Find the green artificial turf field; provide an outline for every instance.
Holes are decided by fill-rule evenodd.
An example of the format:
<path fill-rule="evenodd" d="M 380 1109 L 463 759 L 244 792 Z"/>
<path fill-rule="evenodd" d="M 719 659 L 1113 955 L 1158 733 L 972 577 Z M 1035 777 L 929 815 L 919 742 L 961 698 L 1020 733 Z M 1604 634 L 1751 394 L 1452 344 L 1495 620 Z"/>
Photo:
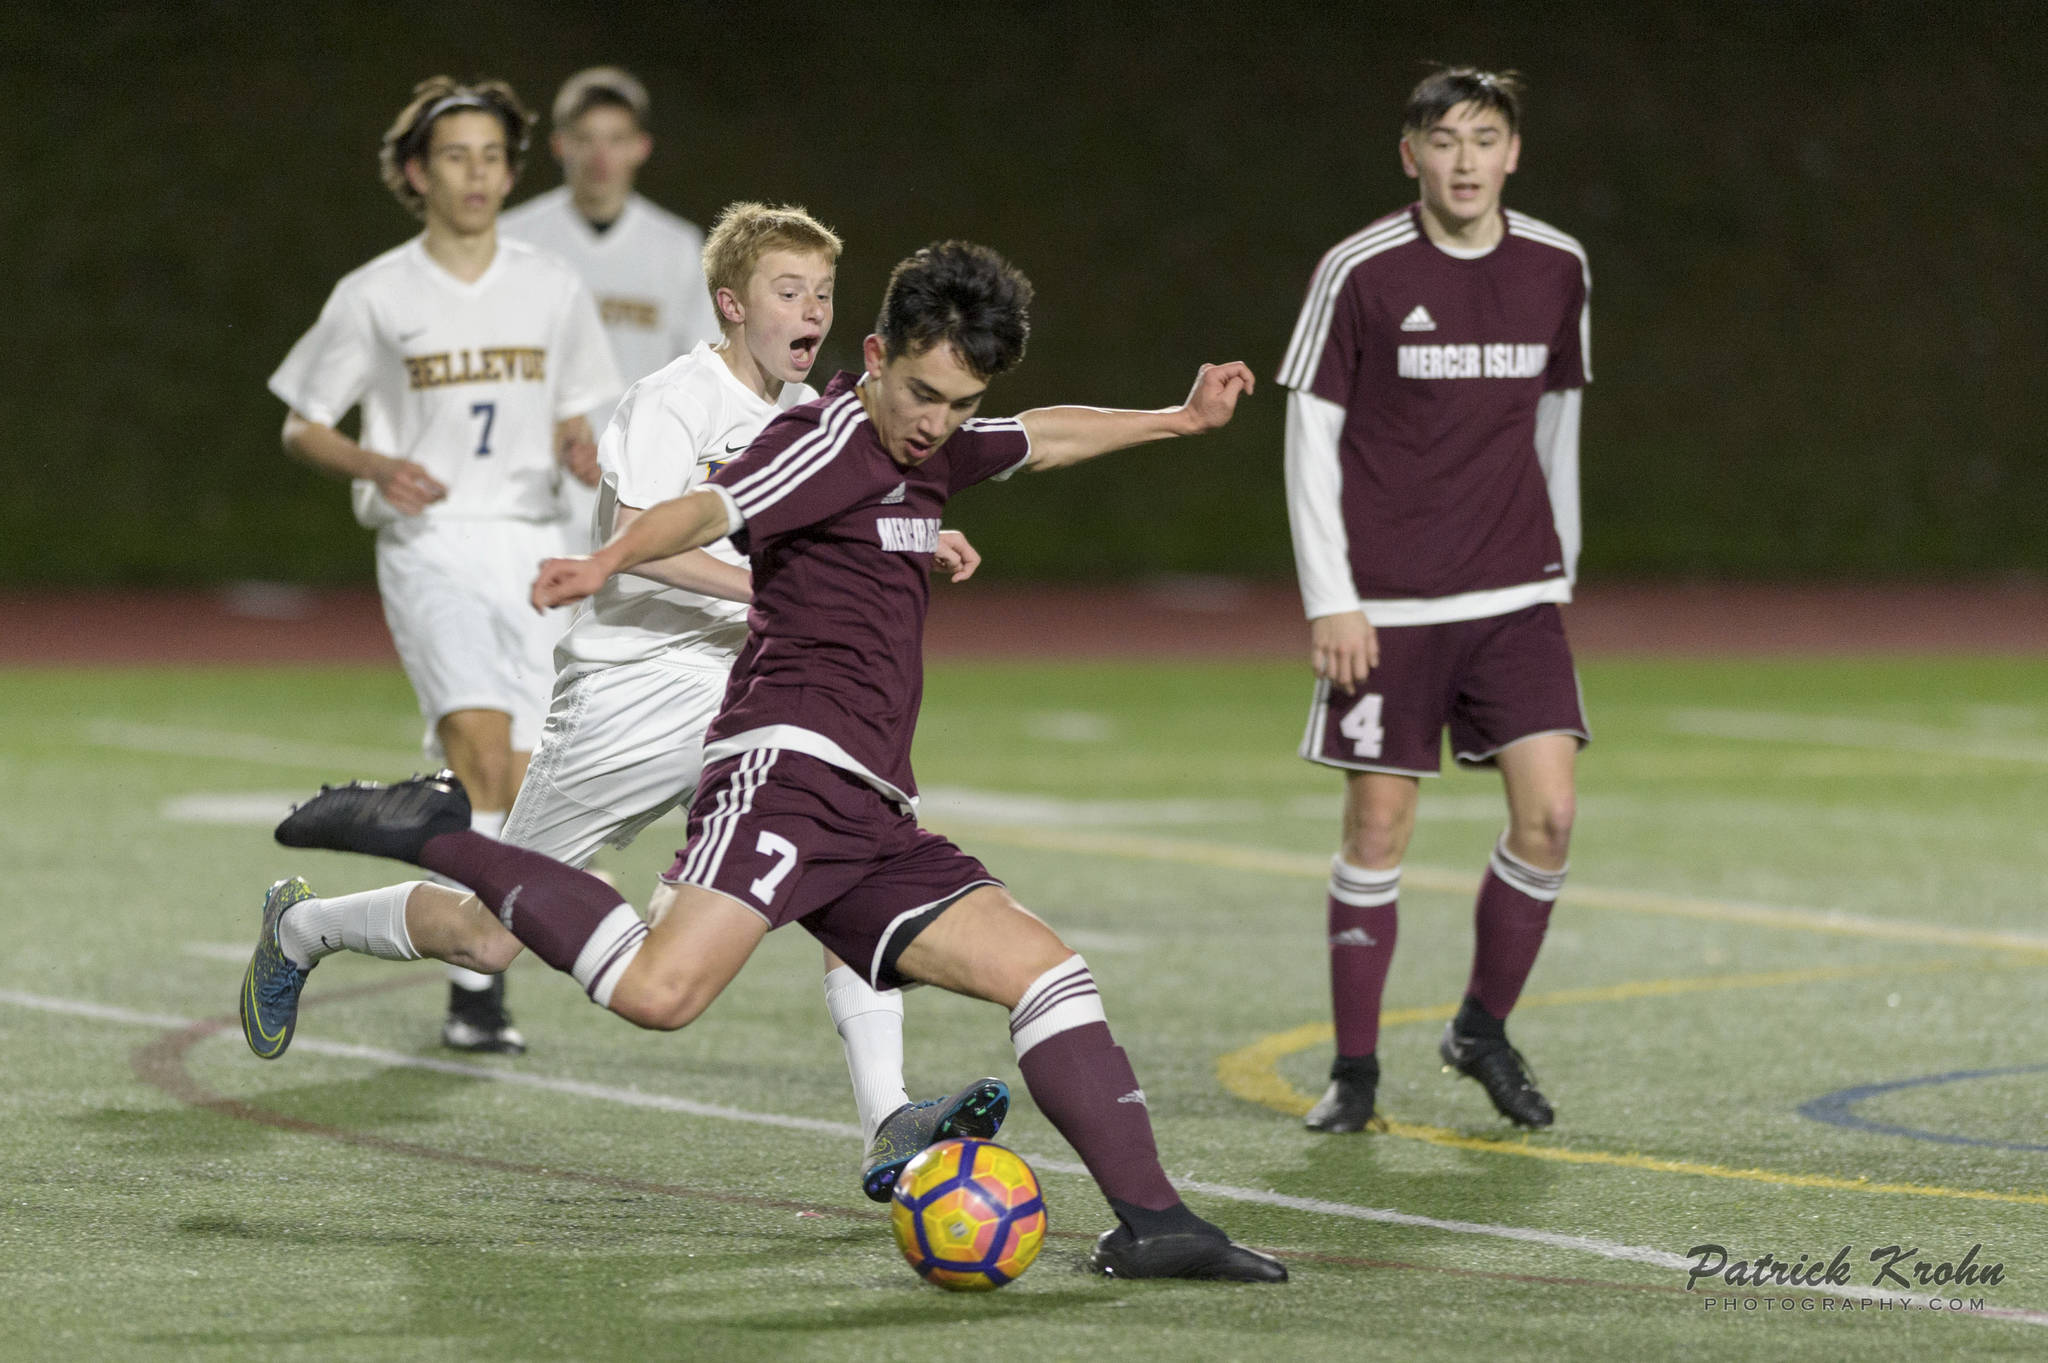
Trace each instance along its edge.
<path fill-rule="evenodd" d="M 2039 1357 L 2048 1346 L 2048 1071 L 2042 878 L 2048 863 L 2048 662 L 1605 662 L 1584 676 L 1598 741 L 1585 758 L 1573 873 L 1513 1032 L 1560 1112 L 1554 1130 L 1524 1137 L 1496 1119 L 1477 1086 L 1440 1073 L 1433 1047 L 1469 965 L 1470 892 L 1501 821 L 1496 779 L 1456 774 L 1424 790 L 1381 1051 L 1387 1135 L 1322 1138 L 1298 1125 L 1328 1061 L 1322 884 L 1335 833 L 1338 779 L 1293 758 L 1308 689 L 1289 665 L 964 665 L 934 668 L 918 752 L 930 822 L 978 853 L 1087 957 L 1148 1094 L 1166 1164 L 1198 1210 L 1292 1264 L 1285 1287 L 1108 1283 L 1076 1271 L 1108 1214 L 1067 1148 L 1021 1094 L 1004 1139 L 1039 1167 L 1055 1232 L 1037 1266 L 1000 1294 L 956 1297 L 920 1283 L 895 1254 L 883 1212 L 857 1195 L 852 1105 L 808 937 L 780 931 L 705 1019 L 677 1036 L 637 1033 L 529 959 L 511 977 L 527 1058 L 473 1062 L 438 1049 L 439 971 L 338 957 L 315 975 L 292 1053 L 270 1065 L 248 1055 L 230 1018 L 265 885 L 295 871 L 332 893 L 401 878 L 389 864 L 275 847 L 268 822 L 320 780 L 413 770 L 411 696 L 395 671 L 332 669 L 0 672 L 0 859 L 9 950 L 0 965 L 0 1357 L 30 1359 L 1251 1358 Z M 984 1072 L 1017 1079 L 999 1011 L 925 990 L 908 997 L 911 1087 L 933 1093 Z M 1686 1291 L 1691 1249 L 1713 1242 L 1733 1260 L 1846 1257 L 1850 1284 L 1832 1296 L 1717 1281 Z M 1871 1250 L 1896 1244 L 1929 1269 L 1969 1253 L 1999 1281 L 1925 1288 L 1875 1287 Z M 608 864 L 636 899 L 671 855 L 680 824 L 667 822 Z"/>

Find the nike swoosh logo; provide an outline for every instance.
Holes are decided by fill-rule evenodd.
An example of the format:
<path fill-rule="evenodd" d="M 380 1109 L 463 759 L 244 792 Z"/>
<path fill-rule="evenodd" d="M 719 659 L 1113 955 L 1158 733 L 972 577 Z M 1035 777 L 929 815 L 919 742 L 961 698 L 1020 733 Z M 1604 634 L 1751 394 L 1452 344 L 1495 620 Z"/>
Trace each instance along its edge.
<path fill-rule="evenodd" d="M 430 328 L 423 326 L 407 331 L 398 333 L 395 338 L 398 343 L 403 344 L 422 336 Z"/>
<path fill-rule="evenodd" d="M 735 455 L 744 451 L 748 448 L 751 442 L 740 442 L 736 444 L 729 444 L 724 447 L 724 452 L 728 455 Z"/>

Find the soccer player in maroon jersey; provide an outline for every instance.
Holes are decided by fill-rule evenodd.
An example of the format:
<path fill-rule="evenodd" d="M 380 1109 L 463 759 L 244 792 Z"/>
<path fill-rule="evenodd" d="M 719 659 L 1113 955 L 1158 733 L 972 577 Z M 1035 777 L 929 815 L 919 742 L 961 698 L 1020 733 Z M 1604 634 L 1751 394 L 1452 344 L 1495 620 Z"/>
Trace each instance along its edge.
<path fill-rule="evenodd" d="M 1414 826 L 1421 777 L 1437 775 L 1445 727 L 1458 762 L 1500 770 L 1509 813 L 1477 898 L 1474 960 L 1464 1000 L 1438 1048 L 1446 1065 L 1479 1081 L 1501 1114 L 1526 1127 L 1548 1127 L 1554 1114 L 1506 1036 L 1505 1021 L 1531 971 L 1566 872 L 1577 749 L 1590 739 L 1558 605 L 1570 599 L 1578 549 L 1577 448 L 1581 391 L 1589 379 L 1586 255 L 1574 239 L 1499 202 L 1520 153 L 1520 87 L 1515 78 L 1460 66 L 1425 77 L 1410 95 L 1399 149 L 1404 169 L 1420 183 L 1419 202 L 1372 223 L 1326 253 L 1314 276 L 1278 379 L 1290 390 L 1286 429 L 1287 496 L 1317 682 L 1301 756 L 1346 771 L 1341 843 L 1328 888 L 1327 915 L 1337 1050 L 1330 1087 L 1306 1118 L 1312 1130 L 1355 1133 L 1375 1121 L 1379 1003 L 1395 943 L 1400 864 Z"/>
<path fill-rule="evenodd" d="M 324 791 L 278 826 L 280 842 L 392 856 L 459 879 L 486 904 L 442 898 L 406 923 L 416 950 L 490 968 L 522 945 L 584 986 L 593 1001 L 646 1028 L 680 1029 L 708 1008 L 770 929 L 795 921 L 882 989 L 917 980 L 1004 1006 L 1022 1075 L 1039 1107 L 1081 1155 L 1119 1219 L 1096 1243 L 1093 1266 L 1115 1276 L 1284 1281 L 1279 1261 L 1237 1245 L 1186 1207 L 1160 1165 L 1143 1090 L 1111 1033 L 1089 967 L 973 857 L 917 824 L 909 753 L 923 688 L 922 631 L 941 513 L 951 495 L 977 482 L 1067 465 L 1146 441 L 1196 434 L 1224 425 L 1254 380 L 1243 364 L 1204 365 L 1185 404 L 1152 412 L 1055 406 L 1004 419 L 974 419 L 990 380 L 1023 358 L 1031 285 L 990 249 L 952 241 L 917 252 L 893 271 L 861 376 L 840 373 L 819 400 L 785 412 L 705 487 L 648 509 L 590 558 L 548 560 L 532 588 L 537 608 L 583 599 L 622 571 L 730 536 L 751 557 L 754 587 L 749 636 L 708 739 L 686 847 L 663 880 L 676 890 L 667 912 L 649 926 L 604 881 L 469 830 L 460 787 L 442 779 Z"/>

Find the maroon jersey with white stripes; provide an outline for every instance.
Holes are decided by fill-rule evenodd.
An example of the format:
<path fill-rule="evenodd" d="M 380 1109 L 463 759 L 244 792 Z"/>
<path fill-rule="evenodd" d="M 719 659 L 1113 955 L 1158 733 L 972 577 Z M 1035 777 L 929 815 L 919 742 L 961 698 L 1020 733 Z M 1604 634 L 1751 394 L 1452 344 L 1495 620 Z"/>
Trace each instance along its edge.
<path fill-rule="evenodd" d="M 1562 578 L 1566 570 L 1534 441 L 1538 400 L 1544 392 L 1582 387 L 1590 380 L 1588 325 L 1589 276 L 1584 252 L 1573 238 L 1528 216 L 1507 210 L 1503 240 L 1481 257 L 1456 257 L 1429 241 L 1413 206 L 1375 222 L 1329 251 L 1316 271 L 1280 373 L 1280 383 L 1338 404 L 1346 410 L 1340 444 L 1342 508 L 1353 578 L 1361 599 L 1431 598 Z"/>
<path fill-rule="evenodd" d="M 751 558 L 754 590 L 747 641 L 738 655 L 722 710 L 707 732 L 707 760 L 759 748 L 795 749 L 851 772 L 903 804 L 916 797 L 909 755 L 922 693 L 922 632 L 942 511 L 950 496 L 971 484 L 1011 474 L 1029 455 L 1028 437 L 1016 419 L 970 419 L 915 469 L 900 467 L 887 455 L 861 405 L 854 375 L 841 372 L 820 398 L 777 417 L 742 455 L 711 478 L 729 493 L 744 523 L 731 538 Z"/>

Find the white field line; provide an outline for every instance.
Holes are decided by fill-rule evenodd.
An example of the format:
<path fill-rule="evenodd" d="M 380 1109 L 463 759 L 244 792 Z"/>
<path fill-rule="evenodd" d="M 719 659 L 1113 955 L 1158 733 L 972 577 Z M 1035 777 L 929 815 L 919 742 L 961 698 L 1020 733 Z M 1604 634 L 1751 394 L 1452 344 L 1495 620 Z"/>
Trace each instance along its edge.
<path fill-rule="evenodd" d="M 304 790 L 295 793 L 277 792 L 196 792 L 169 798 L 159 806 L 159 816 L 167 822 L 229 826 L 274 826 L 289 813 L 293 805 L 306 799 L 314 792 Z"/>
<path fill-rule="evenodd" d="M 1678 709 L 1667 714 L 1667 727 L 1674 732 L 1697 736 L 1767 742 L 1923 754 L 2048 765 L 2048 746 L 2036 741 L 2000 740 L 1979 730 L 1959 730 L 1849 717 L 1719 709 Z"/>
<path fill-rule="evenodd" d="M 130 751 L 175 756 L 218 759 L 328 773 L 338 776 L 386 776 L 422 769 L 425 759 L 420 751 L 306 743 L 265 735 L 100 718 L 82 725 L 82 736 L 88 744 Z"/>
<path fill-rule="evenodd" d="M 857 1142 L 861 1132 L 853 1124 L 751 1111 L 626 1088 L 408 1054 L 378 1048 L 298 1037 L 293 1044 L 301 1051 L 393 1067 L 431 1071 L 637 1108 L 819 1134 Z M 1183 1180 L 1178 1186 L 1207 1196 L 1322 1216 L 1513 1241 L 1679 1271 L 1688 1270 L 1692 1260 L 1672 1252 L 1593 1237 L 1489 1223 L 1445 1219 L 1205 1181 Z M 189 1028 L 195 1020 L 0 988 L 0 1003 L 41 1012 L 164 1030 Z M 1852 1302 L 1881 1295 L 1923 1306 L 1936 1298 L 1925 1294 L 1854 1292 L 1787 1288 L 1787 1292 Z M 1973 1315 L 2048 1327 L 2048 1311 L 1988 1306 Z M 1085 1166 L 1075 1161 L 1022 1152 L 1036 1168 L 1085 1177 Z"/>
<path fill-rule="evenodd" d="M 182 955 L 202 959 L 232 962 L 238 965 L 245 965 L 249 959 L 251 951 L 250 943 L 198 942 L 186 942 L 180 949 Z"/>

